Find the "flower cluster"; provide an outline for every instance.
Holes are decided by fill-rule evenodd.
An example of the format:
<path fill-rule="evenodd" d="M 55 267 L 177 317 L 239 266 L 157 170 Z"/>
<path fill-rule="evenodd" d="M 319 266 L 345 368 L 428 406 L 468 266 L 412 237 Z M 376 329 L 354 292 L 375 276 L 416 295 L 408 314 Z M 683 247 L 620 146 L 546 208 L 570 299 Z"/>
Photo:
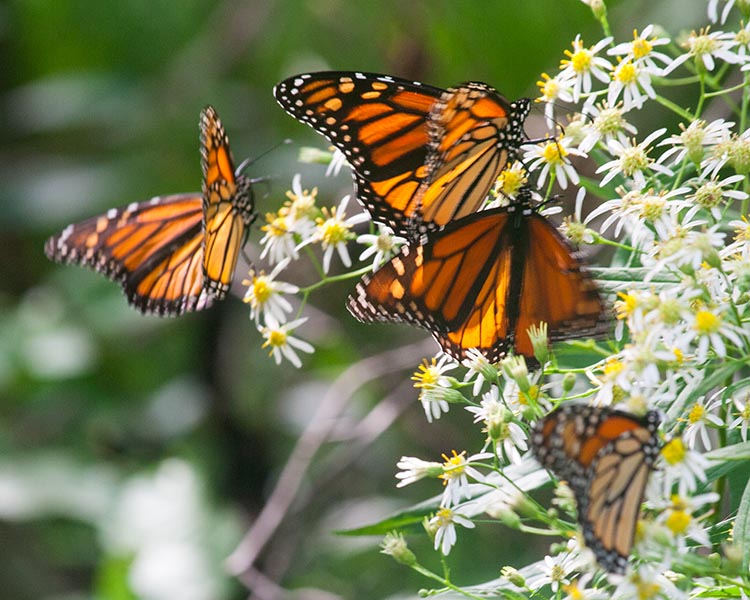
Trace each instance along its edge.
<path fill-rule="evenodd" d="M 433 490 L 434 510 L 424 523 L 436 549 L 446 556 L 461 540 L 461 528 L 475 527 L 487 515 L 514 529 L 534 533 L 537 523 L 570 539 L 552 545 L 550 555 L 525 568 L 504 567 L 501 578 L 462 590 L 471 598 L 506 588 L 518 597 L 601 598 L 685 598 L 714 593 L 740 598 L 750 590 L 750 578 L 739 568 L 730 533 L 740 498 L 728 497 L 726 485 L 717 485 L 730 445 L 747 443 L 750 420 L 750 193 L 750 132 L 746 108 L 750 97 L 750 29 L 742 23 L 734 30 L 692 32 L 679 44 L 652 25 L 633 32 L 633 39 L 619 44 L 610 35 L 590 46 L 577 36 L 555 75 L 542 74 L 539 85 L 549 125 L 560 122 L 559 101 L 578 104 L 581 110 L 555 138 L 526 147 L 523 165 L 515 163 L 502 175 L 489 199 L 494 204 L 514 195 L 513 182 L 532 180 L 539 186 L 584 184 L 590 196 L 579 190 L 574 214 L 565 218 L 560 230 L 578 245 L 608 245 L 616 251 L 611 265 L 595 272 L 613 299 L 616 326 L 612 340 L 580 349 L 589 361 L 570 365 L 546 351 L 546 343 L 533 346 L 540 368 L 530 372 L 522 357 L 508 357 L 495 366 L 475 351 L 461 365 L 442 354 L 424 363 L 413 377 L 427 420 L 431 422 L 462 405 L 481 429 L 482 444 L 476 453 L 452 451 L 433 461 L 403 456 L 398 463 L 398 485 L 426 485 L 429 480 L 442 480 L 442 495 Z M 661 416 L 659 456 L 650 476 L 626 575 L 603 574 L 580 536 L 570 536 L 579 530 L 570 489 L 560 481 L 551 510 L 539 505 L 529 492 L 549 481 L 549 474 L 531 456 L 531 423 L 562 403 L 574 400 L 615 407 L 638 416 L 656 408 Z M 676 132 L 662 128 L 639 135 L 637 111 L 670 110 L 683 121 Z M 668 100 L 671 77 L 695 88 L 697 106 L 690 112 Z M 726 22 L 734 7 L 750 17 L 750 3 L 709 1 L 709 17 Z M 704 117 L 707 103 L 734 94 L 724 118 Z M 596 181 L 585 179 L 576 168 L 587 159 L 596 161 Z M 726 90 L 721 84 L 728 69 L 734 69 L 744 83 Z M 724 543 L 724 558 L 701 559 L 693 549 L 715 550 Z M 604 2 L 589 0 L 595 15 L 606 25 Z M 735 456 L 748 457 L 746 446 L 737 446 Z M 545 332 L 534 331 L 531 340 L 544 338 Z"/>
<path fill-rule="evenodd" d="M 530 369 L 523 357 L 510 355 L 495 365 L 473 349 L 461 365 L 443 353 L 423 362 L 412 377 L 427 423 L 433 423 L 457 406 L 467 409 L 482 434 L 476 452 L 450 450 L 430 460 L 406 455 L 398 461 L 397 486 L 422 485 L 438 480 L 423 523 L 436 551 L 447 557 L 460 541 L 462 529 L 475 527 L 485 515 L 521 532 L 563 535 L 567 542 L 553 544 L 548 556 L 523 569 L 504 567 L 501 577 L 464 594 L 478 598 L 504 587 L 521 596 L 534 597 L 550 592 L 561 598 L 687 598 L 720 588 L 727 598 L 750 589 L 750 578 L 735 571 L 728 532 L 739 500 L 727 497 L 727 485 L 713 486 L 727 471 L 713 467 L 727 461 L 727 446 L 747 442 L 750 423 L 750 241 L 750 133 L 747 110 L 750 100 L 750 25 L 724 31 L 698 30 L 674 40 L 650 24 L 619 44 L 609 33 L 604 0 L 587 0 L 606 35 L 591 46 L 577 35 L 554 75 L 542 74 L 538 85 L 550 129 L 561 121 L 560 102 L 576 104 L 578 112 L 553 137 L 523 147 L 523 160 L 509 163 L 489 194 L 485 208 L 509 203 L 529 183 L 538 188 L 580 186 L 573 214 L 565 217 L 560 230 L 577 246 L 606 246 L 613 258 L 594 273 L 611 298 L 616 325 L 609 341 L 568 344 L 572 359 L 549 348 L 545 323 L 528 329 L 538 368 Z M 653 469 L 648 468 L 644 510 L 623 508 L 624 518 L 639 519 L 628 570 L 624 576 L 597 572 L 597 556 L 583 543 L 574 498 L 581 481 L 556 482 L 552 509 L 541 505 L 530 493 L 550 481 L 550 475 L 533 457 L 532 423 L 567 401 L 587 402 L 600 407 L 614 406 L 637 416 L 656 409 L 661 416 L 659 454 Z M 353 228 L 368 219 L 364 213 L 354 213 L 348 195 L 334 208 L 317 206 L 317 189 L 305 190 L 296 175 L 284 206 L 266 217 L 261 258 L 274 267 L 269 273 L 251 271 L 246 298 L 252 316 L 277 362 L 284 358 L 299 366 L 297 351 L 312 352 L 313 347 L 291 335 L 304 321 L 288 297 L 299 296 L 303 307 L 310 293 L 328 282 L 376 270 L 406 242 L 383 225 L 371 225 L 368 233 L 357 235 Z M 669 111 L 683 122 L 674 130 L 638 131 L 639 116 L 651 110 Z M 312 263 L 321 281 L 303 288 L 278 280 L 304 256 Z M 385 538 L 383 552 L 426 574 L 398 531 Z M 748 0 L 710 1 L 709 18 L 725 23 L 734 8 L 750 17 Z M 695 89 L 696 105 L 687 111 L 668 98 L 677 84 Z M 690 549 L 717 549 L 716 537 L 727 544 L 726 562 L 685 556 Z M 358 258 L 371 264 L 354 271 L 348 247 L 356 241 L 366 247 Z M 726 97 L 728 109 L 721 118 L 708 118 L 707 104 Z M 732 89 L 721 86 L 732 68 L 743 83 Z M 344 162 L 340 152 L 332 158 L 327 174 L 338 172 Z M 335 258 L 349 271 L 342 275 L 328 275 Z M 429 575 L 455 590 L 447 576 Z M 319 245 L 322 261 L 312 250 Z"/>

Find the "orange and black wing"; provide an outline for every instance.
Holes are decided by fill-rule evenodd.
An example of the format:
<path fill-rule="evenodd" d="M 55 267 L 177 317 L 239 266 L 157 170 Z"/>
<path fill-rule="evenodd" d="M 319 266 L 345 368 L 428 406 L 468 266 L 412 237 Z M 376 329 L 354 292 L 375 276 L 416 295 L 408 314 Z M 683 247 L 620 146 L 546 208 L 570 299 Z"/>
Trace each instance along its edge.
<path fill-rule="evenodd" d="M 418 195 L 420 218 L 425 222 L 442 226 L 453 220 L 472 214 L 481 208 L 498 176 L 509 161 L 515 158 L 523 140 L 523 125 L 530 107 L 528 98 L 510 104 L 493 88 L 483 83 L 471 82 L 458 87 L 447 90 L 433 107 L 427 121 L 430 141 L 430 150 L 426 161 L 427 173 Z"/>
<path fill-rule="evenodd" d="M 58 262 L 89 266 L 122 285 L 129 302 L 144 313 L 156 313 L 162 315 L 178 315 L 188 311 L 200 310 L 210 305 L 213 299 L 206 291 L 203 284 L 203 200 L 200 194 L 178 194 L 156 197 L 149 201 L 129 205 L 66 227 L 61 233 L 48 239 L 45 245 L 45 253 L 49 258 Z"/>
<path fill-rule="evenodd" d="M 600 565 L 610 572 L 621 573 L 625 571 L 633 544 L 636 526 L 648 479 L 658 455 L 660 446 L 657 431 L 660 420 L 658 412 L 650 411 L 643 418 L 606 407 L 595 407 L 578 404 L 566 404 L 535 424 L 532 442 L 533 452 L 542 465 L 549 469 L 559 478 L 568 482 L 576 497 L 579 521 L 587 546 L 592 549 Z"/>
<path fill-rule="evenodd" d="M 274 88 L 274 96 L 281 106 L 296 119 L 307 124 L 323 135 L 345 155 L 353 170 L 358 196 L 376 221 L 384 221 L 398 232 L 406 232 L 419 203 L 417 193 L 427 173 L 425 165 L 429 148 L 429 137 L 426 121 L 434 104 L 439 100 L 444 90 L 386 75 L 349 72 L 320 72 L 299 75 L 283 81 Z"/>
<path fill-rule="evenodd" d="M 606 309 L 592 281 L 582 269 L 579 261 L 565 241 L 544 218 L 534 213 L 528 214 L 516 207 L 513 211 L 503 208 L 480 212 L 449 223 L 443 230 L 427 233 L 419 245 L 403 248 L 400 254 L 373 274 L 364 277 L 347 301 L 348 310 L 361 321 L 403 321 L 412 323 L 430 331 L 446 353 L 459 360 L 464 359 L 469 348 L 477 348 L 491 363 L 499 360 L 511 349 L 534 362 L 533 350 L 526 330 L 530 325 L 546 321 L 550 339 L 567 339 L 601 332 L 601 323 L 606 323 Z"/>
<path fill-rule="evenodd" d="M 598 289 L 579 256 L 567 241 L 547 219 L 540 215 L 532 212 L 525 221 L 526 232 L 518 246 L 523 257 L 518 268 L 522 270 L 521 285 L 514 331 L 516 353 L 529 357 L 534 354 L 527 331 L 529 327 L 542 321 L 547 323 L 549 340 L 555 341 L 598 336 L 609 330 L 611 323 L 610 311 L 600 295 Z"/>
<path fill-rule="evenodd" d="M 247 229 L 255 217 L 254 204 L 250 180 L 236 173 L 227 135 L 215 110 L 209 106 L 202 111 L 200 120 L 201 140 L 201 161 L 203 176 L 203 205 L 205 216 L 203 223 L 205 233 L 203 263 L 206 292 L 218 298 L 223 298 L 229 290 L 240 251 L 244 243 Z"/>

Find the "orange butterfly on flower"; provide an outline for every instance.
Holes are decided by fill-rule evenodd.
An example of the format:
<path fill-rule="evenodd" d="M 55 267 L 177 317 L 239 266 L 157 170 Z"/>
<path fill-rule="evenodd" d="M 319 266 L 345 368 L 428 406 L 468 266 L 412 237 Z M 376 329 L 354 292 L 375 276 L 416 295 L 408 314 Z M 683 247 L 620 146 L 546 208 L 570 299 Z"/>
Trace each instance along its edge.
<path fill-rule="evenodd" d="M 578 517 L 586 545 L 593 551 L 601 567 L 613 573 L 623 573 L 626 569 L 634 540 L 635 530 L 647 482 L 659 453 L 660 446 L 657 431 L 660 421 L 658 411 L 650 411 L 641 417 L 607 407 L 596 407 L 575 403 L 565 404 L 535 424 L 531 444 L 535 456 L 543 466 L 549 469 L 560 479 L 567 481 L 576 498 Z"/>
<path fill-rule="evenodd" d="M 204 309 L 227 294 L 248 228 L 255 218 L 252 181 L 235 170 L 227 135 L 215 110 L 208 105 L 200 114 L 201 163 L 203 176 L 202 192 L 166 195 L 115 209 L 67 227 L 59 234 L 48 239 L 45 245 L 46 256 L 58 262 L 88 266 L 121 284 L 130 304 L 146 314 L 175 315 Z"/>
<path fill-rule="evenodd" d="M 469 349 L 475 348 L 491 362 L 496 362 L 512 350 L 535 365 L 534 350 L 527 329 L 542 322 L 547 323 L 549 340 L 553 341 L 601 334 L 609 325 L 609 312 L 592 280 L 569 244 L 550 222 L 531 207 L 529 189 L 524 189 L 509 207 L 482 211 L 449 223 L 443 229 L 425 234 L 417 245 L 402 247 L 401 253 L 373 274 L 364 276 L 348 299 L 347 308 L 361 322 L 408 322 L 428 330 L 446 353 L 458 360 L 466 358 Z"/>
<path fill-rule="evenodd" d="M 397 233 L 411 235 L 416 231 L 439 229 L 455 219 L 474 213 L 482 206 L 489 191 L 508 161 L 514 158 L 524 136 L 523 123 L 529 111 L 529 99 L 523 99 L 511 104 L 487 84 L 472 82 L 446 90 L 388 75 L 352 72 L 318 72 L 298 75 L 284 80 L 275 87 L 274 96 L 281 106 L 296 119 L 313 127 L 343 153 L 353 170 L 357 196 L 376 221 L 383 221 Z"/>

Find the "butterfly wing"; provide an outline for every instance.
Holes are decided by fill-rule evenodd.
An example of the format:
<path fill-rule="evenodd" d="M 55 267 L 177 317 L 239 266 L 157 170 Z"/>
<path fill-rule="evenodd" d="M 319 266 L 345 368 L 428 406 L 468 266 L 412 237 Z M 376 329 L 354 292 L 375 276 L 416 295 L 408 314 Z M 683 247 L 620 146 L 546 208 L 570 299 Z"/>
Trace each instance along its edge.
<path fill-rule="evenodd" d="M 492 362 L 498 359 L 509 349 L 511 328 L 506 307 L 508 293 L 511 286 L 511 256 L 512 242 L 508 233 L 512 225 L 507 211 L 502 209 L 479 213 L 448 224 L 443 230 L 426 235 L 420 245 L 402 248 L 401 253 L 373 274 L 366 276 L 358 283 L 347 304 L 349 310 L 359 321 L 405 321 L 429 330 L 447 354 L 461 360 L 469 348 L 476 347 Z"/>
<path fill-rule="evenodd" d="M 207 292 L 222 299 L 229 290 L 240 251 L 244 242 L 247 229 L 255 218 L 254 205 L 250 182 L 245 176 L 235 175 L 234 164 L 227 135 L 215 110 L 209 106 L 202 111 L 200 120 L 204 218 L 203 223 L 205 234 L 203 260 L 204 280 Z"/>
<path fill-rule="evenodd" d="M 353 169 L 357 195 L 375 220 L 384 221 L 398 232 L 408 232 L 410 220 L 419 206 L 418 190 L 427 173 L 425 165 L 429 142 L 426 121 L 433 106 L 445 90 L 385 75 L 349 72 L 320 72 L 298 75 L 281 82 L 274 89 L 274 96 L 281 106 L 296 119 L 307 124 L 326 137 L 330 143 L 343 152 Z"/>
<path fill-rule="evenodd" d="M 510 104 L 493 88 L 483 83 L 471 82 L 444 92 L 432 108 L 427 122 L 430 140 L 430 150 L 426 161 L 427 175 L 418 194 L 421 220 L 443 226 L 449 222 L 475 212 L 481 207 L 498 176 L 509 161 L 515 158 L 523 137 L 523 124 L 531 106 L 526 98 Z"/>
<path fill-rule="evenodd" d="M 600 335 L 609 329 L 610 323 L 610 312 L 599 294 L 596 284 L 585 269 L 581 259 L 567 241 L 547 219 L 533 212 L 526 218 L 528 232 L 523 250 L 524 258 L 522 265 L 523 273 L 515 331 L 515 352 L 528 356 L 533 356 L 533 349 L 527 331 L 530 326 L 544 320 L 548 325 L 548 336 L 551 341 L 555 341 Z"/>
<path fill-rule="evenodd" d="M 213 299 L 204 289 L 202 268 L 203 256 L 203 200 L 200 194 L 178 194 L 157 197 L 145 202 L 135 203 L 121 209 L 113 209 L 102 215 L 68 226 L 59 234 L 48 239 L 45 245 L 45 253 L 49 258 L 58 262 L 89 266 L 122 285 L 129 302 L 144 313 L 155 313 L 163 315 L 178 315 L 187 311 L 200 310 L 210 305 Z"/>
<path fill-rule="evenodd" d="M 403 248 L 400 254 L 376 272 L 363 278 L 348 299 L 347 308 L 359 321 L 406 321 L 430 331 L 445 352 L 462 361 L 469 348 L 477 348 L 491 363 L 499 360 L 511 348 L 534 362 L 533 348 L 526 331 L 529 326 L 544 321 L 548 323 L 548 335 L 554 340 L 599 333 L 598 323 L 605 322 L 606 311 L 593 282 L 581 268 L 580 262 L 562 237 L 546 219 L 533 213 L 527 215 L 501 208 L 477 213 L 448 223 L 444 229 L 427 234 L 419 245 Z"/>
<path fill-rule="evenodd" d="M 595 554 L 600 565 L 609 572 L 621 573 L 625 571 L 634 540 L 635 529 L 648 479 L 659 451 L 658 428 L 660 415 L 654 410 L 641 417 L 604 407 L 594 407 L 578 404 L 567 404 L 538 422 L 534 429 L 532 449 L 540 463 L 554 472 L 558 478 L 567 480 L 576 497 L 579 523 L 583 531 L 585 541 Z"/>

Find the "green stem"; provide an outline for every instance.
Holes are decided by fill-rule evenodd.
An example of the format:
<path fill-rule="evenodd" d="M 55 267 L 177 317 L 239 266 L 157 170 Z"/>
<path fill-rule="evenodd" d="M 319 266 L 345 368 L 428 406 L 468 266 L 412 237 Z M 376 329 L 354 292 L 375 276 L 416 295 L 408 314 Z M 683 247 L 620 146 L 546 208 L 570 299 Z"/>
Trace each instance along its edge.
<path fill-rule="evenodd" d="M 657 95 L 654 99 L 660 104 L 665 107 L 671 110 L 680 116 L 687 121 L 692 121 L 694 117 L 690 112 L 682 108 L 673 102 L 661 96 Z"/>
<path fill-rule="evenodd" d="M 468 598 L 472 598 L 474 600 L 486 600 L 483 598 L 473 594 L 455 585 L 448 580 L 432 572 L 418 563 L 414 563 L 411 568 L 425 577 L 436 581 L 445 587 Z"/>
<path fill-rule="evenodd" d="M 306 287 L 300 289 L 300 292 L 304 294 L 308 294 L 317 289 L 331 283 L 357 278 L 372 271 L 372 266 L 367 266 L 354 271 L 332 276 L 326 276 L 324 273 L 321 280 Z"/>

